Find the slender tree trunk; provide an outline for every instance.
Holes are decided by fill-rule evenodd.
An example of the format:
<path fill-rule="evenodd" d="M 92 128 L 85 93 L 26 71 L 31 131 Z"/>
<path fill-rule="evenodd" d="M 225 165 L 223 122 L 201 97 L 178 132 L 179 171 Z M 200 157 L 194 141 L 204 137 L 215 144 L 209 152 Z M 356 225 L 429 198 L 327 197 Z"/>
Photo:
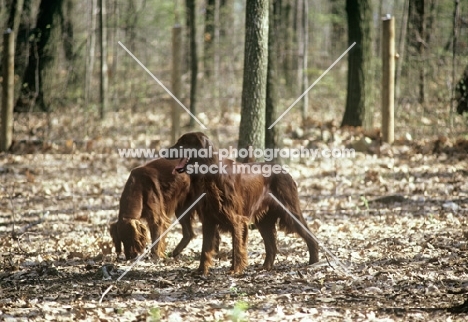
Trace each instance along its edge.
<path fill-rule="evenodd" d="M 372 127 L 372 108 L 370 102 L 371 96 L 372 74 L 372 12 L 370 0 L 346 0 L 346 9 L 348 20 L 348 47 L 354 42 L 356 42 L 355 47 L 348 53 L 348 77 L 346 107 L 341 126 L 362 126 L 366 129 Z"/>
<path fill-rule="evenodd" d="M 294 12 L 291 3 L 294 0 L 287 0 L 283 12 L 283 19 L 282 17 L 283 25 L 284 40 L 283 47 L 284 45 L 283 54 L 283 69 L 288 91 L 291 96 L 295 96 L 294 88 L 295 80 L 293 71 L 294 69 L 294 64 L 293 62 L 295 58 L 293 54 L 294 48 L 294 29 L 293 16 Z"/>
<path fill-rule="evenodd" d="M 303 19 L 303 3 L 308 0 L 296 0 L 295 9 L 295 21 L 294 25 L 295 35 L 295 41 L 297 45 L 296 47 L 297 67 L 296 85 L 297 83 L 295 95 L 297 96 L 301 95 L 302 86 L 304 69 L 303 70 L 304 52 L 304 31 L 303 26 L 304 28 Z"/>
<path fill-rule="evenodd" d="M 106 7 L 105 0 L 98 0 L 99 6 L 99 21 L 100 19 L 99 29 L 101 46 L 100 65 L 100 116 L 103 120 L 107 111 L 108 99 L 108 77 L 107 54 L 107 36 L 106 13 Z"/>
<path fill-rule="evenodd" d="M 301 90 L 301 94 L 304 93 L 309 86 L 307 68 L 308 70 L 308 47 L 309 43 L 308 20 L 308 0 L 303 0 L 302 5 L 302 31 L 303 35 L 302 44 L 303 42 L 302 49 L 302 57 L 303 57 L 301 69 L 302 69 Z M 303 97 L 302 108 L 302 118 L 304 122 L 307 118 L 309 101 L 308 98 L 308 93 Z"/>
<path fill-rule="evenodd" d="M 265 148 L 272 149 L 278 147 L 278 127 L 275 126 L 270 129 L 267 128 L 277 120 L 277 106 L 278 102 L 277 87 L 278 76 L 277 75 L 277 67 L 276 36 L 278 30 L 280 16 L 276 14 L 280 11 L 277 7 L 281 5 L 281 0 L 272 0 L 272 4 L 270 6 L 270 13 L 268 39 L 268 61 L 267 74 L 266 97 L 265 129 Z"/>
<path fill-rule="evenodd" d="M 128 45 L 128 48 L 132 51 L 136 50 L 135 49 L 136 38 L 137 36 L 136 31 L 136 27 L 138 20 L 138 13 L 137 6 L 135 2 L 135 0 L 130 0 L 126 3 L 128 3 L 128 7 L 127 11 L 125 15 L 126 19 L 126 33 Z"/>
<path fill-rule="evenodd" d="M 204 44 L 204 72 L 205 76 L 210 77 L 213 70 L 214 52 L 213 48 L 215 35 L 215 22 L 216 0 L 207 0 L 205 19 Z"/>
<path fill-rule="evenodd" d="M 7 151 L 11 146 L 13 138 L 13 119 L 14 85 L 14 41 L 15 35 L 13 30 L 8 29 L 3 35 L 2 70 L 2 84 L 1 113 L 0 120 L 1 118 L 0 131 L 0 151 Z M 15 15 L 16 8 L 10 14 Z M 11 20 L 12 26 L 15 24 Z"/>
<path fill-rule="evenodd" d="M 23 0 L 12 0 L 11 2 L 7 25 L 6 28 L 9 28 L 15 32 L 15 36 L 18 32 L 21 18 L 21 14 L 23 10 L 23 6 L 24 2 Z"/>
<path fill-rule="evenodd" d="M 265 115 L 266 93 L 267 68 L 268 64 L 268 21 L 269 11 L 268 0 L 247 0 L 246 5 L 246 31 L 245 38 L 244 71 L 241 106 L 241 117 L 238 147 L 243 149 L 247 146 L 263 149 L 265 142 Z"/>
<path fill-rule="evenodd" d="M 232 16 L 232 11 L 233 13 L 232 6 L 233 8 L 232 0 L 219 0 L 219 36 L 223 38 L 229 33 L 228 31 L 232 24 L 233 19 Z"/>
<path fill-rule="evenodd" d="M 50 40 L 52 32 L 56 25 L 53 22 L 54 16 L 60 13 L 63 0 L 41 0 L 38 10 L 36 27 L 32 36 L 29 59 L 23 78 L 23 84 L 21 89 L 20 96 L 17 101 L 15 111 L 25 111 L 36 105 L 40 109 L 48 112 L 49 108 L 44 99 L 43 72 L 44 74 L 46 67 L 51 64 L 53 55 L 46 55 L 46 47 Z"/>
<path fill-rule="evenodd" d="M 456 71 L 456 60 L 458 37 L 459 31 L 460 5 L 459 0 L 455 0 L 453 15 L 452 42 L 453 43 L 452 50 L 452 94 L 450 114 L 450 125 L 453 126 L 453 112 L 455 109 L 456 97 L 457 91 L 459 95 L 457 110 L 458 114 L 463 114 L 464 111 L 468 111 L 468 65 L 465 69 L 464 76 L 457 85 L 455 85 Z"/>
<path fill-rule="evenodd" d="M 425 32 L 426 28 L 425 21 L 425 5 L 424 0 L 415 0 L 415 6 L 416 12 L 418 19 L 418 23 L 417 30 L 419 35 L 418 44 L 418 52 L 420 60 L 419 77 L 419 103 L 424 103 L 425 101 L 425 45 L 425 41 L 426 37 Z"/>
<path fill-rule="evenodd" d="M 400 33 L 398 44 L 398 53 L 399 57 L 396 61 L 395 86 L 395 101 L 399 102 L 398 101 L 399 96 L 400 98 L 400 93 L 401 75 L 403 63 L 404 63 L 406 46 L 406 34 L 408 26 L 408 12 L 409 8 L 408 8 L 410 0 L 405 0 L 404 3 L 402 14 Z"/>
<path fill-rule="evenodd" d="M 191 75 L 190 98 L 190 110 L 193 115 L 196 115 L 197 91 L 198 59 L 197 53 L 196 30 L 195 0 L 186 0 L 186 5 L 188 12 L 187 18 L 189 27 L 190 37 L 190 65 Z M 190 127 L 194 127 L 195 123 L 193 118 L 190 118 Z"/>
<path fill-rule="evenodd" d="M 18 28 L 16 32 L 15 51 L 15 74 L 18 75 L 23 76 L 25 72 L 26 68 L 28 64 L 30 52 L 30 42 L 29 40 L 31 32 L 32 27 L 31 6 L 31 0 L 24 0 L 22 7 L 22 14 L 20 15 Z M 15 97 L 18 97 L 20 92 L 22 88 L 22 82 L 18 80 L 15 84 Z"/>
<path fill-rule="evenodd" d="M 74 1 L 68 0 L 64 2 L 65 8 L 61 8 L 60 13 L 60 18 L 62 33 L 62 43 L 66 59 L 71 62 L 74 58 L 74 33 L 72 19 L 73 11 L 73 7 Z"/>
<path fill-rule="evenodd" d="M 346 42 L 345 35 L 346 26 L 345 21 L 345 12 L 343 2 L 342 0 L 330 0 L 330 7 L 331 5 L 330 11 L 332 20 L 331 25 L 331 53 L 333 57 L 338 56 L 345 50 L 345 46 Z"/>
<path fill-rule="evenodd" d="M 14 65 L 15 74 L 22 75 L 24 71 L 24 67 L 26 64 L 27 60 L 26 58 L 29 53 L 27 49 L 27 42 L 28 44 L 27 37 L 23 36 L 24 30 L 24 25 L 21 18 L 24 8 L 25 4 L 23 0 L 12 0 L 6 28 L 10 28 L 14 31 L 15 41 L 14 39 L 15 46 L 15 50 Z M 20 88 L 20 82 L 15 82 L 14 91 L 13 97 L 16 97 Z M 26 15 L 31 13 L 28 10 L 25 14 Z"/>
<path fill-rule="evenodd" d="M 96 43 L 96 33 L 97 19 L 96 15 L 97 11 L 97 0 L 92 0 L 88 3 L 89 7 L 89 18 L 87 44 L 86 68 L 85 73 L 85 107 L 89 107 L 90 97 L 90 90 L 92 82 L 92 78 L 94 69 L 95 56 L 96 50 L 95 51 Z"/>

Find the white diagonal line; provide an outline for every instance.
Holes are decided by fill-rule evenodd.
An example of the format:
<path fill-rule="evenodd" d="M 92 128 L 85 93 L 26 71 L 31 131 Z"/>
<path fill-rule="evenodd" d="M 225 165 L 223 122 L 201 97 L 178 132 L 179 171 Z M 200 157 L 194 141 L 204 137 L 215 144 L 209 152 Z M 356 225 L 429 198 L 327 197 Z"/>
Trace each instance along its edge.
<path fill-rule="evenodd" d="M 139 59 L 124 46 L 121 41 L 118 41 L 118 43 L 135 61 L 164 89 L 192 118 L 197 122 L 198 122 L 203 129 L 207 129 L 206 126 L 201 123 L 196 116 L 192 114 L 188 108 L 174 95 L 172 93 L 160 80 L 153 75 L 149 69 L 145 67 L 143 63 L 141 63 Z"/>
<path fill-rule="evenodd" d="M 354 275 L 352 275 L 344 265 L 339 261 L 337 257 L 332 254 L 315 235 L 300 222 L 283 204 L 270 192 L 271 197 L 296 221 L 319 245 L 342 269 L 344 272 L 346 274 L 354 279 L 355 279 Z"/>
<path fill-rule="evenodd" d="M 203 193 L 187 210 L 168 227 L 161 235 L 157 240 L 153 242 L 149 248 L 145 250 L 125 272 L 121 274 L 117 280 L 115 281 L 117 282 L 123 278 L 142 258 L 160 241 L 160 239 L 164 237 L 169 231 L 171 229 L 200 201 L 206 194 L 207 193 Z M 115 285 L 111 285 L 105 290 L 100 299 L 99 304 L 101 304 L 104 297 L 112 288 Z"/>
<path fill-rule="evenodd" d="M 349 46 L 347 50 L 331 64 L 329 68 L 323 72 L 319 78 L 300 96 L 294 101 L 288 109 L 284 112 L 283 113 L 268 129 L 271 129 L 283 116 L 289 112 L 291 108 L 307 94 L 321 79 L 326 74 L 347 54 L 356 43 L 355 41 L 354 43 Z"/>

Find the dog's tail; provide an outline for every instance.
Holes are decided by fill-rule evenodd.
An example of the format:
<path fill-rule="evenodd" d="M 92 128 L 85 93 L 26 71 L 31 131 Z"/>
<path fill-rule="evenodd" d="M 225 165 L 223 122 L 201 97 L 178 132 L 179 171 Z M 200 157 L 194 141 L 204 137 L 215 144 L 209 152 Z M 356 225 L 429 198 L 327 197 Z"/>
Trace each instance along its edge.
<path fill-rule="evenodd" d="M 305 226 L 307 225 L 302 215 L 299 198 L 297 191 L 297 186 L 292 177 L 288 174 L 281 174 L 272 177 L 271 189 L 271 193 L 280 201 L 282 205 L 276 205 L 277 209 L 282 209 L 284 207 L 289 210 L 290 214 L 280 210 L 281 215 L 279 219 L 279 228 L 287 233 L 296 233 L 297 231 L 292 227 L 296 227 L 296 221 L 290 216 L 292 215 Z"/>
<path fill-rule="evenodd" d="M 275 197 L 282 205 L 278 205 L 279 207 L 288 209 L 286 210 L 282 209 L 279 213 L 279 228 L 287 233 L 296 233 L 304 239 L 308 247 L 309 253 L 309 264 L 317 263 L 319 259 L 318 254 L 319 246 L 318 241 L 309 229 L 300 209 L 300 202 L 296 184 L 293 179 L 289 174 L 274 176 L 275 181 L 271 183 L 272 193 Z"/>

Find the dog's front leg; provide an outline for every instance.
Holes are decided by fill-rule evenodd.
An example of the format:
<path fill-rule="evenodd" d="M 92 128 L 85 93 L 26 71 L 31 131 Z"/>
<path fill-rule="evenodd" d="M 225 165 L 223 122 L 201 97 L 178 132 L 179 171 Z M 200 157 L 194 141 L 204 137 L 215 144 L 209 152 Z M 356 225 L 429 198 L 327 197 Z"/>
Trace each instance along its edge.
<path fill-rule="evenodd" d="M 233 256 L 232 261 L 231 273 L 234 274 L 242 273 L 247 265 L 247 246 L 248 230 L 248 226 L 247 222 L 242 221 L 233 227 L 232 232 L 232 248 L 233 246 L 232 252 Z"/>
<path fill-rule="evenodd" d="M 200 265 L 198 269 L 198 272 L 204 275 L 208 275 L 209 268 L 212 264 L 212 256 L 215 249 L 216 243 L 216 231 L 217 233 L 216 225 L 211 218 L 206 218 L 203 223 L 202 226 L 203 239 L 201 256 L 200 261 Z"/>

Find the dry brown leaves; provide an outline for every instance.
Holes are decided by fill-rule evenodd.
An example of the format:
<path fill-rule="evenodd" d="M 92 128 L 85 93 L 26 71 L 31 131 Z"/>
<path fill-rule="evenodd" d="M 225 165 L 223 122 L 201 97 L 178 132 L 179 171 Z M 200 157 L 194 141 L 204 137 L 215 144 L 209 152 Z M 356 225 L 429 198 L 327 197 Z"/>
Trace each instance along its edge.
<path fill-rule="evenodd" d="M 116 219 L 120 194 L 130 168 L 145 161 L 119 158 L 115 148 L 128 144 L 139 147 L 170 144 L 161 138 L 168 137 L 165 132 L 146 136 L 142 133 L 119 133 L 113 119 L 98 131 L 78 140 L 78 128 L 75 136 L 32 144 L 24 141 L 13 154 L 0 154 L 1 195 L 0 210 L 0 319 L 5 320 L 25 319 L 38 320 L 163 320 L 176 321 L 263 320 L 270 321 L 349 320 L 372 321 L 415 320 L 462 320 L 467 314 L 454 314 L 446 310 L 464 302 L 468 293 L 467 238 L 468 191 L 466 146 L 463 140 L 434 138 L 423 141 L 400 140 L 390 148 L 370 141 L 372 150 L 357 154 L 355 159 L 325 159 L 290 161 L 291 172 L 298 183 L 304 215 L 317 237 L 348 268 L 350 275 L 345 274 L 322 250 L 320 263 L 306 266 L 307 256 L 305 244 L 297 237 L 278 233 L 279 252 L 274 271 L 259 270 L 264 256 L 263 240 L 255 229 L 249 235 L 249 266 L 243 275 L 230 276 L 228 272 L 231 245 L 229 236 L 222 236 L 221 253 L 209 277 L 201 277 L 194 274 L 201 248 L 200 227 L 197 225 L 198 236 L 178 259 L 167 258 L 158 262 L 144 259 L 120 282 L 114 282 L 132 263 L 116 261 L 108 231 L 109 223 Z M 333 125 L 319 124 L 301 132 L 301 136 L 285 136 L 285 146 L 346 147 L 361 139 L 364 134 L 336 129 Z M 234 142 L 231 127 L 211 135 L 225 148 Z M 174 247 L 182 234 L 177 226 L 168 236 L 169 250 Z M 142 115 L 148 125 L 162 121 L 156 115 Z M 110 284 L 114 286 L 99 305 L 101 294 Z M 56 131 L 58 137 L 63 138 L 63 132 Z"/>

